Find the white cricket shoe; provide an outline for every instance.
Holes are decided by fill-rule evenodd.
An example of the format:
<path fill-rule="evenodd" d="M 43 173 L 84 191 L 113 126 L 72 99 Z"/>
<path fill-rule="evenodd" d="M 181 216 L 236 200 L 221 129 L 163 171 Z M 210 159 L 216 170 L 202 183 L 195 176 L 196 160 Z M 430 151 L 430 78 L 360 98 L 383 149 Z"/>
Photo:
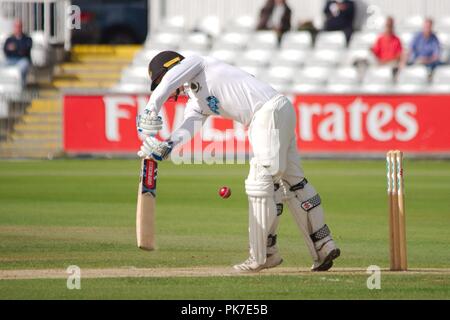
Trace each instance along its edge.
<path fill-rule="evenodd" d="M 312 267 L 311 266 L 311 271 L 326 271 L 330 269 L 333 265 L 333 260 L 339 257 L 340 255 L 340 250 L 336 245 L 333 240 L 328 240 L 322 247 L 318 252 L 319 257 L 319 261 L 315 261 Z"/>
<path fill-rule="evenodd" d="M 264 269 L 267 269 L 275 267 L 281 264 L 283 260 L 279 254 L 278 252 L 273 254 L 267 255 L 266 261 L 264 264 L 260 265 L 255 261 L 254 257 L 250 256 L 247 260 L 240 264 L 234 265 L 233 268 L 235 271 L 242 272 L 258 272 Z"/>

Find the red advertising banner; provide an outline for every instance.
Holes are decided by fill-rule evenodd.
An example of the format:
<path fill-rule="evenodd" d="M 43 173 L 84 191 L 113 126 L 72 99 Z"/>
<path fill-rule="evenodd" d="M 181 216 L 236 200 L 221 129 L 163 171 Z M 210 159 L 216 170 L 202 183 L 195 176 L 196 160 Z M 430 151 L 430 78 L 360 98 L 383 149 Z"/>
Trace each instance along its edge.
<path fill-rule="evenodd" d="M 341 153 L 360 153 L 383 152 L 389 149 L 400 149 L 407 152 L 422 153 L 450 153 L 450 125 L 446 122 L 450 117 L 450 95 L 400 95 L 396 96 L 364 95 L 304 95 L 294 97 L 293 101 L 297 114 L 297 126 L 298 146 L 302 153 L 308 152 Z M 64 96 L 64 148 L 67 153 L 134 153 L 139 149 L 140 141 L 136 132 L 136 115 L 143 110 L 148 100 L 148 96 L 141 96 L 117 94 L 84 96 L 68 95 Z M 213 143 L 235 143 L 237 152 L 245 152 L 248 145 L 245 128 L 239 123 L 224 119 L 212 117 L 204 124 L 202 143 L 194 144 L 194 152 L 203 151 Z M 159 135 L 161 139 L 168 139 L 174 129 L 182 123 L 185 99 L 181 98 L 177 102 L 168 101 L 161 110 L 164 126 Z"/>

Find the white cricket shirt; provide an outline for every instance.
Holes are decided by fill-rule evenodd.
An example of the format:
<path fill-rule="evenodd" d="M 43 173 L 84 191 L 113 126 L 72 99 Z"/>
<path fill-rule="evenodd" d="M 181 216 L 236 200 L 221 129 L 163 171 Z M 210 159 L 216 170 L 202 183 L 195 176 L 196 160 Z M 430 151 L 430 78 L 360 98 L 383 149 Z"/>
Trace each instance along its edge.
<path fill-rule="evenodd" d="M 255 112 L 259 110 L 264 104 L 278 93 L 275 89 L 246 72 L 240 69 L 210 57 L 196 56 L 189 56 L 168 71 L 152 94 L 146 108 L 152 111 L 159 112 L 163 104 L 176 89 L 183 86 L 189 97 L 184 114 L 183 124 L 172 135 L 172 140 L 176 143 L 179 139 L 180 129 L 187 130 L 193 137 L 195 121 L 204 121 L 208 115 L 217 115 L 240 122 L 245 125 L 249 125 Z"/>

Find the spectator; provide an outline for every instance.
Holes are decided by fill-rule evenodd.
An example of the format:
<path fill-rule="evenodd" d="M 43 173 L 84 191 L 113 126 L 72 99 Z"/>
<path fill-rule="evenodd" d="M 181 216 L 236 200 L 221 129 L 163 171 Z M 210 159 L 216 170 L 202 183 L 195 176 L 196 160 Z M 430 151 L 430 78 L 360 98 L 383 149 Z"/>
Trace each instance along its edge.
<path fill-rule="evenodd" d="M 14 22 L 14 30 L 12 35 L 6 39 L 3 50 L 6 58 L 6 65 L 13 65 L 18 66 L 21 72 L 22 79 L 22 83 L 25 87 L 26 82 L 26 78 L 29 68 L 31 60 L 31 56 L 32 40 L 30 37 L 23 33 L 22 27 L 22 23 L 19 19 Z"/>
<path fill-rule="evenodd" d="M 441 50 L 439 41 L 437 37 L 433 31 L 433 21 L 431 18 L 427 18 L 424 23 L 423 31 L 415 35 L 411 44 L 410 49 L 408 56 L 408 64 L 421 64 L 426 66 L 429 70 L 431 72 L 439 65 L 441 64 L 440 60 Z"/>
<path fill-rule="evenodd" d="M 327 0 L 324 10 L 325 15 L 326 19 L 325 22 L 324 31 L 343 31 L 345 34 L 348 43 L 353 31 L 353 24 L 355 13 L 355 6 L 353 1 L 349 0 Z"/>
<path fill-rule="evenodd" d="M 282 34 L 291 29 L 291 16 L 292 12 L 285 0 L 268 0 L 265 5 L 260 12 L 260 16 L 259 21 L 257 26 L 257 30 L 274 30 L 277 34 L 278 38 L 278 42 L 281 43 Z"/>
<path fill-rule="evenodd" d="M 402 54 L 402 45 L 400 39 L 395 35 L 394 28 L 394 20 L 391 16 L 386 19 L 385 29 L 384 33 L 380 35 L 375 43 L 372 47 L 371 50 L 377 59 L 378 63 L 382 65 L 391 65 L 395 68 L 398 68 Z"/>

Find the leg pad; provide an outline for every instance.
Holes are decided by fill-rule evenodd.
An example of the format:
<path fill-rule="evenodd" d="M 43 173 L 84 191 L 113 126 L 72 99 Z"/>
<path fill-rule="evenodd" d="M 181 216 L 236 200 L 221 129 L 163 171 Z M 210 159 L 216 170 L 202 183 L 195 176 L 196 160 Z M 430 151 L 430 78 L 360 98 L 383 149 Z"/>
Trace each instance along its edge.
<path fill-rule="evenodd" d="M 301 203 L 301 205 L 302 209 L 308 212 L 321 204 L 321 199 L 319 195 L 317 193 L 316 195 L 309 199 Z"/>
<path fill-rule="evenodd" d="M 323 239 L 331 235 L 330 231 L 327 225 L 325 224 L 324 226 L 312 234 L 310 235 L 311 239 L 314 243 Z"/>

